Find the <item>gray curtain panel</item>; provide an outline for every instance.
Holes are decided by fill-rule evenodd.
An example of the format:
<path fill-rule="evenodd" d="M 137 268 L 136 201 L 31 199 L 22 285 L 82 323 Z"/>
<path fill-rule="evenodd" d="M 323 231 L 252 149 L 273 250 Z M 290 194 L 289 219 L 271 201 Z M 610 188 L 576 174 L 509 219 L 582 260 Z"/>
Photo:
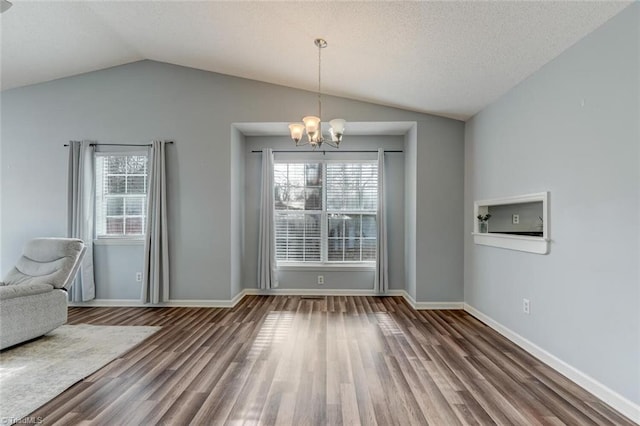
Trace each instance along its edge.
<path fill-rule="evenodd" d="M 376 265 L 376 269 L 374 289 L 377 293 L 382 294 L 386 293 L 389 289 L 388 266 L 387 239 L 387 232 L 385 206 L 386 204 L 385 200 L 384 169 L 384 149 L 378 149 L 378 197 L 377 220 L 377 242 Z"/>
<path fill-rule="evenodd" d="M 95 290 L 93 256 L 93 240 L 95 236 L 94 212 L 95 206 L 95 163 L 94 148 L 91 141 L 70 141 L 69 148 L 68 210 L 68 237 L 81 239 L 87 247 L 87 251 L 82 261 L 76 278 L 69 292 L 69 299 L 74 302 L 84 302 L 95 298 Z"/>
<path fill-rule="evenodd" d="M 144 273 L 141 299 L 143 303 L 157 304 L 169 300 L 169 263 L 167 215 L 166 141 L 153 141 L 150 147 L 148 173 L 148 192 L 147 219 L 145 239 L 145 250 Z"/>
<path fill-rule="evenodd" d="M 260 214 L 258 264 L 258 278 L 259 288 L 264 289 L 269 289 L 278 287 L 275 237 L 275 228 L 273 204 L 274 197 L 273 196 L 274 187 L 273 178 L 273 154 L 272 149 L 264 149 L 262 152 L 262 174 L 261 195 Z"/>

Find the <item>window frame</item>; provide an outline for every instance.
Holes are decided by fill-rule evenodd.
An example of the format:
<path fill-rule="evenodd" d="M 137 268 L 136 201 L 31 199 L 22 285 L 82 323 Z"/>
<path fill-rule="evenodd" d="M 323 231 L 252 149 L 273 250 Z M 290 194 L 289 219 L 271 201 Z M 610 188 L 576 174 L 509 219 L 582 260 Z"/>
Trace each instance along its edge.
<path fill-rule="evenodd" d="M 339 164 L 368 164 L 377 165 L 377 160 L 371 159 L 325 159 L 299 158 L 293 159 L 274 159 L 274 174 L 276 164 L 295 164 L 314 163 L 322 165 L 322 210 L 301 210 L 296 212 L 303 214 L 320 214 L 321 218 L 320 247 L 320 261 L 301 261 L 281 260 L 277 259 L 278 269 L 288 271 L 298 271 L 321 268 L 325 271 L 341 271 L 345 270 L 356 271 L 369 271 L 375 269 L 377 260 L 345 260 L 337 261 L 328 259 L 329 231 L 329 214 L 350 214 L 362 216 L 367 215 L 373 215 L 377 224 L 378 213 L 377 208 L 373 211 L 367 210 L 329 211 L 327 203 L 327 165 L 332 163 Z M 275 227 L 275 219 L 278 212 L 285 212 L 289 210 L 276 210 L 275 205 L 275 177 L 274 180 L 274 203 L 273 210 Z M 274 230 L 274 238 L 277 238 L 277 231 Z M 377 227 L 374 241 L 377 241 Z M 359 251 L 362 257 L 362 244 Z M 366 239 L 361 236 L 359 241 Z M 362 230 L 362 220 L 360 226 Z"/>
<path fill-rule="evenodd" d="M 139 244 L 144 241 L 146 232 L 148 195 L 149 163 L 150 160 L 148 151 L 136 149 L 137 150 L 96 151 L 94 154 L 94 162 L 95 166 L 94 175 L 96 180 L 95 185 L 96 190 L 94 203 L 95 241 L 101 244 Z M 110 235 L 106 234 L 100 235 L 97 230 L 101 227 L 98 223 L 98 219 L 101 215 L 98 208 L 100 202 L 99 198 L 106 200 L 103 188 L 99 188 L 98 181 L 98 158 L 101 157 L 129 157 L 133 156 L 144 157 L 147 159 L 145 179 L 145 193 L 135 194 L 129 198 L 138 197 L 143 197 L 143 215 L 126 215 L 126 205 L 123 205 L 123 212 L 122 217 L 140 217 L 142 220 L 142 234 L 134 234 Z M 106 220 L 108 216 L 105 209 L 104 217 L 105 221 L 104 227 L 106 231 Z M 126 220 L 123 220 L 123 230 L 126 231 Z M 103 174 L 103 178 L 107 176 Z"/>

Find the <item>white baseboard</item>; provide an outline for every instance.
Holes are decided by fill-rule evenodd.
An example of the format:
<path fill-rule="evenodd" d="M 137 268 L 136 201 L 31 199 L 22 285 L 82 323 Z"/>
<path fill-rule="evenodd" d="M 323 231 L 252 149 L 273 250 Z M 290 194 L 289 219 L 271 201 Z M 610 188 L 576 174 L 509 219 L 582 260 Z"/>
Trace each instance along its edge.
<path fill-rule="evenodd" d="M 94 299 L 89 301 L 83 302 L 68 302 L 68 307 L 147 307 L 152 305 L 146 305 L 137 299 Z"/>
<path fill-rule="evenodd" d="M 371 289 L 291 289 L 285 289 L 277 288 L 275 289 L 266 290 L 258 289 L 244 289 L 243 292 L 248 295 L 275 295 L 298 296 L 374 296 L 379 295 Z"/>
<path fill-rule="evenodd" d="M 269 290 L 253 289 L 245 289 L 243 294 L 260 295 L 273 295 L 308 296 L 399 296 L 404 298 L 414 309 L 419 310 L 452 309 L 463 309 L 464 302 L 416 302 L 405 290 L 399 289 L 393 289 L 389 290 L 383 295 L 381 295 L 370 289 L 351 290 L 347 289 L 273 289 Z"/>
<path fill-rule="evenodd" d="M 464 310 L 484 323 L 547 365 L 568 378 L 612 407 L 635 422 L 640 424 L 640 406 L 634 403 L 596 380 L 523 337 L 517 333 L 504 326 L 470 305 L 464 303 Z"/>
<path fill-rule="evenodd" d="M 273 289 L 269 290 L 253 289 L 244 289 L 230 300 L 201 300 L 175 299 L 158 304 L 145 304 L 136 299 L 96 299 L 85 302 L 69 302 L 69 306 L 76 307 L 203 307 L 230 308 L 237 305 L 245 295 L 276 295 L 299 296 L 380 296 L 374 290 L 370 289 Z M 463 309 L 464 302 L 416 302 L 405 290 L 397 289 L 391 289 L 383 296 L 402 296 L 415 310 L 458 309 Z"/>
<path fill-rule="evenodd" d="M 244 297 L 244 293 L 241 292 L 231 300 L 200 300 L 176 299 L 156 304 L 145 304 L 138 300 L 122 299 L 96 299 L 84 302 L 69 302 L 68 306 L 73 307 L 150 307 L 154 308 L 159 307 L 202 307 L 225 308 L 233 307 Z"/>
<path fill-rule="evenodd" d="M 413 309 L 418 310 L 458 310 L 463 309 L 464 302 L 418 302 L 405 290 L 392 290 L 387 294 L 401 296 L 411 305 Z"/>

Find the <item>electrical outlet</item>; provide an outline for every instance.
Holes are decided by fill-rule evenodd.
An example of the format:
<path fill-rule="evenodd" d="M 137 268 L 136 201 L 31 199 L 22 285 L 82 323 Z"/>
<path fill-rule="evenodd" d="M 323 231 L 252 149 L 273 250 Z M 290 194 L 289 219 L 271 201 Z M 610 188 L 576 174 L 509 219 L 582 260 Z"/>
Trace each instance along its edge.
<path fill-rule="evenodd" d="M 142 276 L 143 278 L 142 272 L 137 272 L 135 278 L 136 276 L 136 281 L 138 282 L 142 282 Z"/>
<path fill-rule="evenodd" d="M 318 275 L 317 278 L 317 284 L 319 285 L 323 285 L 324 283 L 324 276 L 322 275 Z"/>
<path fill-rule="evenodd" d="M 530 315 L 530 303 L 529 299 L 523 298 L 522 303 L 522 305 L 523 313 L 528 315 L 529 313 Z"/>
<path fill-rule="evenodd" d="M 512 223 L 515 224 L 519 224 L 519 215 L 517 214 L 513 214 L 512 217 Z"/>

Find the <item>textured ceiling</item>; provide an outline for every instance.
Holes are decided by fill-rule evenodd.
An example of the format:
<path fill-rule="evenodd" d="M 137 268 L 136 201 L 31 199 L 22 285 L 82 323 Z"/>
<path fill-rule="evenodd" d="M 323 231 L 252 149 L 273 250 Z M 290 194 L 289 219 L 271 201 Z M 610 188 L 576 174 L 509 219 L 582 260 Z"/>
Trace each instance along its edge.
<path fill-rule="evenodd" d="M 630 2 L 524 2 L 518 1 L 476 2 L 286 2 L 134 1 L 47 1 L 13 0 L 14 7 L 0 16 L 1 36 L 1 82 L 3 90 L 73 75 L 144 59 L 160 61 L 313 91 L 317 88 L 317 50 L 312 41 L 317 37 L 324 37 L 330 45 L 323 52 L 323 93 L 418 111 L 465 119 L 482 109 L 627 6 Z"/>

